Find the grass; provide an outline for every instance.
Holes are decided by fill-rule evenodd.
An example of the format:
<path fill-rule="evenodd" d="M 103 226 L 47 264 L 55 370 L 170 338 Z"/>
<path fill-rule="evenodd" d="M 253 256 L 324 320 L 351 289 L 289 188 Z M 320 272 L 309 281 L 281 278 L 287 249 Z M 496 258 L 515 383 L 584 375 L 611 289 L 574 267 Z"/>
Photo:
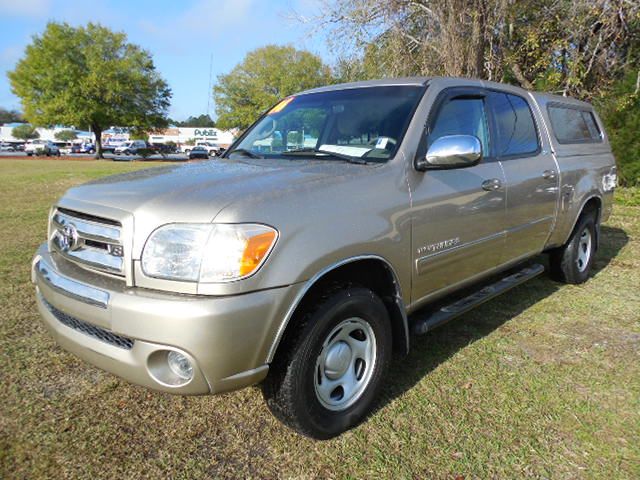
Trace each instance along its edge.
<path fill-rule="evenodd" d="M 47 208 L 70 186 L 100 176 L 150 166 L 134 162 L 0 161 L 0 344 L 0 478 L 299 478 L 582 478 L 640 478 L 640 207 L 632 205 L 639 191 L 621 192 L 625 205 L 617 205 L 613 216 L 602 230 L 603 236 L 594 276 L 583 286 L 564 286 L 543 275 L 430 334 L 415 340 L 409 357 L 394 364 L 379 407 L 362 425 L 332 441 L 316 442 L 302 438 L 281 426 L 264 407 L 259 390 L 252 388 L 221 396 L 179 397 L 151 392 L 127 383 L 82 362 L 56 346 L 39 321 L 29 277 L 30 257 L 45 236 Z"/>

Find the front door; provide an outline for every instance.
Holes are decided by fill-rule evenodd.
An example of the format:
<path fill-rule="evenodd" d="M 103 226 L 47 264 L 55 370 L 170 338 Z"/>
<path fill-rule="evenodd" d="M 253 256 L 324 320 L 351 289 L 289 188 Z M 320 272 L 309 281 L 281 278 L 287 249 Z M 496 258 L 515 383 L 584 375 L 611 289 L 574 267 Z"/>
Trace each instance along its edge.
<path fill-rule="evenodd" d="M 430 170 L 416 174 L 411 191 L 413 208 L 412 213 L 413 274 L 412 291 L 412 301 L 418 301 L 430 295 L 488 271 L 498 265 L 505 236 L 505 180 L 500 164 L 493 157 L 487 92 L 483 89 L 451 88 L 440 94 L 432 109 L 418 155 L 424 155 L 427 149 L 437 138 L 448 135 L 473 135 L 480 139 L 483 150 L 483 157 L 479 164 L 473 167 L 444 170 Z"/>

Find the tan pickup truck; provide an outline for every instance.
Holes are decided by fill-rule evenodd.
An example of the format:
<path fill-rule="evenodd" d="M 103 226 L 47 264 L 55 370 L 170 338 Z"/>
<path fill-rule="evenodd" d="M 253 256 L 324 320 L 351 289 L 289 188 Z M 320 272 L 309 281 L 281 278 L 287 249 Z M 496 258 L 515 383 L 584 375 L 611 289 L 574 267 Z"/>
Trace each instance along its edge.
<path fill-rule="evenodd" d="M 393 353 L 405 354 L 414 338 L 544 271 L 532 258 L 546 251 L 552 276 L 569 284 L 586 282 L 598 244 L 600 224 L 611 212 L 617 169 L 601 122 L 589 103 L 484 81 L 444 78 L 406 78 L 328 86 L 287 97 L 261 116 L 220 159 L 179 166 L 173 165 L 105 178 L 70 189 L 50 211 L 48 238 L 32 260 L 38 307 L 46 325 L 61 346 L 91 363 L 138 385 L 182 395 L 218 393 L 260 383 L 268 408 L 287 425 L 313 438 L 330 438 L 358 423 L 372 407 Z"/>

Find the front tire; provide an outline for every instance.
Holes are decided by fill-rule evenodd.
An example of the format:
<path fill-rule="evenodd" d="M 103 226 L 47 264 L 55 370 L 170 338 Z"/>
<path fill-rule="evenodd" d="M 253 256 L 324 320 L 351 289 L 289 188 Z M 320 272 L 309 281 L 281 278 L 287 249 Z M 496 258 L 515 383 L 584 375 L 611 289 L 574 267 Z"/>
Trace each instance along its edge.
<path fill-rule="evenodd" d="M 375 401 L 391 358 L 392 350 L 391 326 L 387 310 L 380 298 L 367 288 L 352 286 L 332 290 L 301 314 L 301 323 L 295 325 L 295 333 L 286 336 L 262 386 L 263 395 L 268 407 L 275 417 L 291 428 L 304 435 L 317 439 L 329 439 L 356 425 L 369 413 Z"/>
<path fill-rule="evenodd" d="M 585 282 L 589 277 L 595 255 L 596 247 L 596 217 L 595 213 L 591 212 L 582 215 L 579 220 L 568 242 L 563 246 L 551 252 L 549 258 L 551 273 L 553 278 L 564 283 L 575 284 L 580 284 Z"/>

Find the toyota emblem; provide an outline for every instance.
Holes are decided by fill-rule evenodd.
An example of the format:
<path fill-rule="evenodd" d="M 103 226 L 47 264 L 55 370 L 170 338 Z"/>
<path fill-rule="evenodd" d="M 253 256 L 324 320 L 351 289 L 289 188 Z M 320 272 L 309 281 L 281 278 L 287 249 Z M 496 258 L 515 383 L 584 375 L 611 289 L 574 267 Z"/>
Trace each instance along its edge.
<path fill-rule="evenodd" d="M 60 233 L 59 238 L 59 245 L 62 251 L 66 252 L 71 250 L 75 250 L 78 246 L 78 234 L 76 228 L 73 224 L 66 224 Z"/>

